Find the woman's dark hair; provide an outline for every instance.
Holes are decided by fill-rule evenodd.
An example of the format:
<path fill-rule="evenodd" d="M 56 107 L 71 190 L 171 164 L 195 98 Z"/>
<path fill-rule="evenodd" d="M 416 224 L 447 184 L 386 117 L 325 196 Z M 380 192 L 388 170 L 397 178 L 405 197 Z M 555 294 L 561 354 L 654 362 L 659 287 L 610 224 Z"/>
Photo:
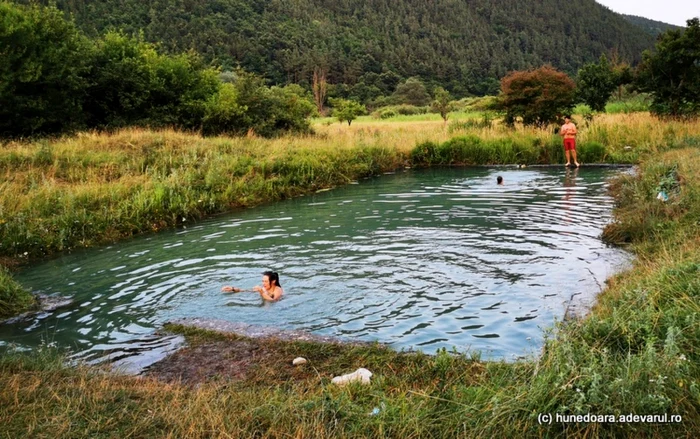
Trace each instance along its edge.
<path fill-rule="evenodd" d="M 282 287 L 279 280 L 279 276 L 277 272 L 270 271 L 266 271 L 262 273 L 263 276 L 267 276 L 270 282 L 274 281 L 276 286 Z"/>
<path fill-rule="evenodd" d="M 503 178 L 502 176 L 498 176 L 497 179 L 497 183 L 500 184 L 503 182 Z"/>

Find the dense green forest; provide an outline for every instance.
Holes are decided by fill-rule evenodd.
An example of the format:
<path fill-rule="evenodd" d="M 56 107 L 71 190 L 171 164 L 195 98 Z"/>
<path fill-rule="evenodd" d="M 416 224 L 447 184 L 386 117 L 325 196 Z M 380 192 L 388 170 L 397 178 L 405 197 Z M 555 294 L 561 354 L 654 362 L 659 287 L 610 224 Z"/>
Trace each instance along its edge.
<path fill-rule="evenodd" d="M 74 18 L 78 27 L 91 36 L 97 36 L 112 28 L 134 34 L 142 31 L 146 41 L 157 43 L 170 54 L 194 49 L 206 60 L 228 68 L 238 66 L 262 76 L 272 84 L 297 83 L 308 86 L 315 70 L 325 74 L 329 83 L 335 85 L 330 94 L 367 102 L 379 96 L 390 94 L 400 79 L 419 76 L 428 86 L 441 85 L 457 96 L 492 93 L 498 91 L 499 79 L 511 71 L 533 68 L 547 63 L 572 75 L 586 63 L 594 61 L 603 53 L 634 63 L 640 59 L 642 51 L 653 46 L 654 37 L 593 0 L 541 0 L 536 2 L 472 0 L 207 0 L 56 0 L 49 1 Z"/>
<path fill-rule="evenodd" d="M 622 17 L 629 22 L 637 26 L 642 28 L 646 31 L 652 35 L 657 36 L 669 30 L 675 30 L 682 29 L 683 27 L 670 24 L 637 16 L 623 14 Z"/>
<path fill-rule="evenodd" d="M 264 136 L 273 136 L 286 132 L 308 132 L 310 128 L 308 118 L 316 111 L 307 91 L 297 84 L 268 87 L 262 78 L 239 69 L 222 74 L 218 69 L 209 67 L 196 53 L 164 54 L 139 37 L 111 31 L 97 38 L 88 38 L 55 7 L 26 6 L 0 0 L 0 139 L 57 134 L 84 129 L 113 129 L 127 126 L 164 127 L 199 131 L 206 135 L 255 133 Z"/>

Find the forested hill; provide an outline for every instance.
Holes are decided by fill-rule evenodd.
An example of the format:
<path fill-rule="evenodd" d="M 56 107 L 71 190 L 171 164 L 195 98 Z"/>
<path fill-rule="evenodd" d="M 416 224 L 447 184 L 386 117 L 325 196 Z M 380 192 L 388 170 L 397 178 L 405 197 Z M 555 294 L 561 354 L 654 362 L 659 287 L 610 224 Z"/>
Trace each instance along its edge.
<path fill-rule="evenodd" d="M 622 17 L 629 22 L 637 26 L 642 28 L 649 33 L 656 36 L 669 30 L 673 30 L 682 29 L 683 27 L 670 24 L 637 16 L 631 15 L 624 15 L 623 13 Z"/>
<path fill-rule="evenodd" d="M 309 83 L 315 67 L 327 70 L 329 83 L 353 85 L 357 95 L 381 92 L 396 80 L 392 72 L 403 78 L 418 76 L 429 83 L 442 84 L 456 95 L 492 93 L 498 88 L 498 79 L 510 71 L 542 66 L 547 63 L 572 74 L 585 63 L 597 60 L 602 53 L 618 55 L 619 59 L 633 62 L 639 59 L 643 50 L 653 47 L 654 37 L 593 0 L 208 0 L 54 0 L 58 7 L 74 15 L 77 25 L 89 34 L 98 34 L 112 27 L 131 33 L 142 30 L 147 40 L 161 43 L 163 48 L 172 51 L 192 49 L 225 66 L 241 65 L 245 69 L 261 74 L 273 83 Z"/>

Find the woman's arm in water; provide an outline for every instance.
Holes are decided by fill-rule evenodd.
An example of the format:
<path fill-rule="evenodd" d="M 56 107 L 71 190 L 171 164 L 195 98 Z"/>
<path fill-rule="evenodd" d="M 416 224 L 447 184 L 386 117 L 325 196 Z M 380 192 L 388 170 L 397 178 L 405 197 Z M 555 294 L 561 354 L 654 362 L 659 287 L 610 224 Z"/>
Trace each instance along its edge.
<path fill-rule="evenodd" d="M 231 286 L 225 286 L 220 290 L 223 292 L 230 292 L 235 293 L 244 292 L 248 292 L 257 291 L 253 289 L 248 290 L 235 287 Z"/>

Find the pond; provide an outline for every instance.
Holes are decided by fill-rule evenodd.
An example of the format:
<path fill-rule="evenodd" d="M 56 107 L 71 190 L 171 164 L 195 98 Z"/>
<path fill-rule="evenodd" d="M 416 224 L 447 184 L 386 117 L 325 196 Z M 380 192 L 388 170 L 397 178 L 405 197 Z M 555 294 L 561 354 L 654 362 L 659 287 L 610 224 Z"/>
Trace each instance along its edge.
<path fill-rule="evenodd" d="M 620 169 L 592 168 L 569 170 L 562 168 L 445 168 L 403 171 L 311 195 L 220 216 L 175 230 L 142 237 L 118 244 L 68 254 L 28 268 L 16 275 L 21 284 L 37 293 L 72 296 L 72 305 L 0 327 L 0 346 L 31 348 L 47 342 L 70 348 L 84 359 L 126 358 L 141 368 L 181 342 L 178 337 L 159 336 L 156 331 L 167 321 L 187 317 L 202 317 L 288 329 L 304 330 L 320 335 L 387 343 L 395 349 L 414 349 L 432 353 L 441 348 L 480 352 L 483 359 L 509 359 L 537 353 L 543 344 L 544 330 L 562 318 L 576 296 L 594 297 L 605 281 L 629 260 L 629 255 L 600 241 L 600 233 L 611 216 L 613 201 L 606 193 L 606 184 Z M 220 290 L 225 284 L 248 288 L 259 284 L 262 270 L 277 270 L 286 295 L 277 303 L 263 303 L 256 293 L 223 294 Z M 496 185 L 496 175 L 503 175 L 505 185 Z"/>

